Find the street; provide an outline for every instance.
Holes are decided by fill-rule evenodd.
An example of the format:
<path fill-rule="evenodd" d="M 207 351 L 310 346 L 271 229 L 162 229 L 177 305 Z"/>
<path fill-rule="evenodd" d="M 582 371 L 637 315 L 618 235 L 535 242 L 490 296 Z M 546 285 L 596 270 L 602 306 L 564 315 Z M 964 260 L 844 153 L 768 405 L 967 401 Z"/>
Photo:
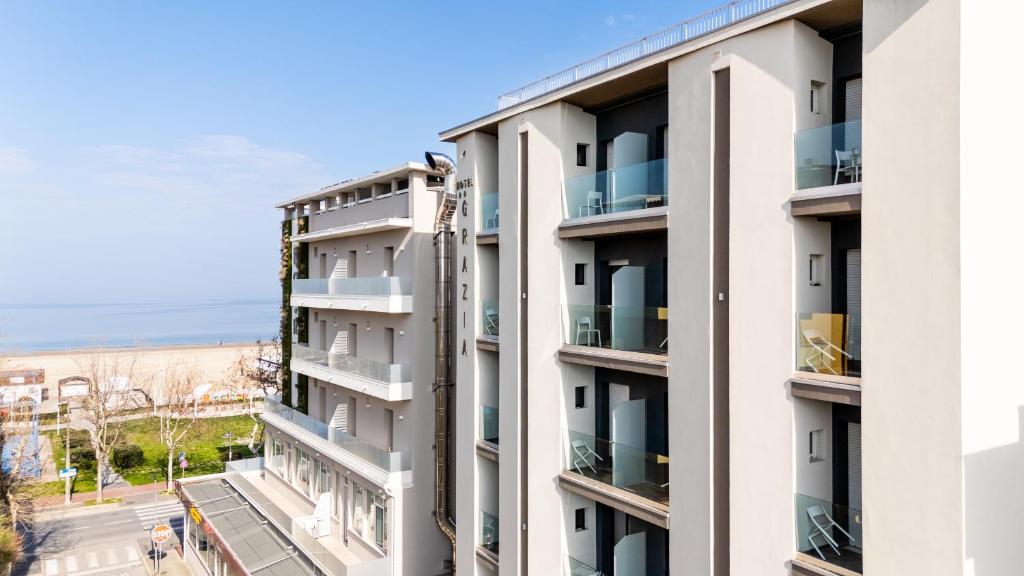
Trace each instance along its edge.
<path fill-rule="evenodd" d="M 26 534 L 25 559 L 15 567 L 13 574 L 17 576 L 144 576 L 152 573 L 152 558 L 150 554 L 148 531 L 154 520 L 170 524 L 177 536 L 164 545 L 164 550 L 174 554 L 171 550 L 181 536 L 183 517 L 183 510 L 176 497 L 163 496 L 154 504 L 152 497 L 137 496 L 121 504 L 101 506 L 94 509 L 81 507 L 68 510 L 50 509 L 38 513 L 36 524 L 31 534 Z"/>

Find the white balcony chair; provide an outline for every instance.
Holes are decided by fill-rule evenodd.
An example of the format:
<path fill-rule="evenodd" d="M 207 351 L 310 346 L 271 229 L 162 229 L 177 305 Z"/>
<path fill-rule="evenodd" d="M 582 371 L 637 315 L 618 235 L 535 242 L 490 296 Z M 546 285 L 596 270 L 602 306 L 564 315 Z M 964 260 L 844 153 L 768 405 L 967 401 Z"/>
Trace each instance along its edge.
<path fill-rule="evenodd" d="M 584 212 L 586 212 L 588 216 L 605 213 L 604 209 L 602 193 L 597 191 L 589 191 L 586 198 L 586 202 L 578 207 L 578 217 L 584 216 Z"/>
<path fill-rule="evenodd" d="M 499 331 L 499 319 L 498 312 L 493 309 L 487 309 L 485 312 L 485 319 L 486 323 L 485 330 L 488 335 L 496 335 Z"/>
<path fill-rule="evenodd" d="M 585 440 L 580 439 L 571 441 L 571 448 L 573 452 L 573 462 L 572 466 L 579 474 L 584 475 L 580 466 L 581 462 L 595 474 L 597 473 L 595 468 L 589 459 L 592 455 L 597 461 L 604 461 L 591 447 Z"/>
<path fill-rule="evenodd" d="M 855 162 L 854 155 L 852 151 L 835 150 L 837 165 L 834 180 L 834 185 L 837 185 L 840 174 L 850 177 L 852 182 L 860 182 L 860 167 L 859 163 Z"/>
<path fill-rule="evenodd" d="M 831 363 L 837 359 L 828 352 L 833 349 L 849 360 L 853 357 L 844 350 L 836 346 L 823 336 L 819 330 L 815 328 L 807 328 L 802 331 L 803 337 L 810 345 L 814 350 L 804 360 L 805 365 L 815 372 L 820 374 L 822 368 L 834 375 L 839 375 L 829 364 L 824 361 L 826 357 Z"/>
<path fill-rule="evenodd" d="M 576 319 L 577 330 L 575 338 L 575 344 L 580 345 L 580 335 L 586 335 L 587 342 L 586 346 L 592 346 L 592 336 L 596 336 L 597 343 L 598 347 L 602 347 L 600 330 L 594 328 L 590 316 L 581 316 Z"/>
<path fill-rule="evenodd" d="M 807 510 L 807 514 L 813 527 L 808 534 L 807 539 L 822 560 L 826 560 L 814 538 L 820 536 L 825 543 L 829 545 L 838 556 L 841 556 L 837 542 L 831 534 L 831 530 L 835 529 L 843 533 L 852 544 L 856 540 L 844 529 L 838 524 L 834 520 L 820 505 L 812 505 Z"/>
<path fill-rule="evenodd" d="M 495 209 L 493 218 L 486 218 L 485 223 L 484 229 L 490 229 L 497 228 L 499 224 L 499 209 Z"/>

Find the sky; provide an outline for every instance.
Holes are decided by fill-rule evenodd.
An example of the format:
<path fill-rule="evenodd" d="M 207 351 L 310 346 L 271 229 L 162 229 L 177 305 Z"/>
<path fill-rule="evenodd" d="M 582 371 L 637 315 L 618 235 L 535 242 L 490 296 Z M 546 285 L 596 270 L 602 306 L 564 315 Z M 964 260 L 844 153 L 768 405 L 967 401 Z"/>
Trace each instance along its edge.
<path fill-rule="evenodd" d="M 425 149 L 453 150 L 437 140 L 440 131 L 495 110 L 498 95 L 712 8 L 723 0 L 435 2 L 94 1 L 0 0 L 0 305 L 98 303 L 270 298 L 278 296 L 279 201 L 409 160 L 420 161 Z"/>

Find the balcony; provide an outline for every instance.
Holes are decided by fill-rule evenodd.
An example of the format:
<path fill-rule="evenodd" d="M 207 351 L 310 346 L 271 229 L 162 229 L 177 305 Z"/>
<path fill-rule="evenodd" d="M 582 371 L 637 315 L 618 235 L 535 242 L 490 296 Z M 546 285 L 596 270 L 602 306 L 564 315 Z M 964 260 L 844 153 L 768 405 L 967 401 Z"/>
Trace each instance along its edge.
<path fill-rule="evenodd" d="M 341 354 L 336 354 L 293 343 L 291 369 L 302 374 L 388 401 L 410 400 L 412 396 L 412 371 L 410 365 L 385 363 Z"/>
<path fill-rule="evenodd" d="M 480 216 L 478 234 L 489 234 L 496 233 L 500 223 L 499 218 L 499 208 L 498 203 L 499 197 L 497 193 L 488 193 L 479 195 L 480 201 Z"/>
<path fill-rule="evenodd" d="M 814 379 L 822 379 L 851 384 L 859 384 L 861 373 L 861 318 L 858 314 L 808 313 L 799 313 L 796 317 L 795 351 L 796 349 L 795 368 L 797 372 L 814 375 Z"/>
<path fill-rule="evenodd" d="M 668 336 L 667 331 L 668 307 L 569 304 L 566 308 L 567 328 L 564 332 L 564 344 L 560 351 L 560 360 L 574 363 L 662 376 L 667 376 L 667 358 Z"/>
<path fill-rule="evenodd" d="M 563 198 L 563 223 L 559 229 L 559 237 L 564 238 L 581 238 L 615 234 L 632 233 L 666 229 L 667 225 L 668 188 L 667 183 L 667 165 L 665 159 L 660 159 L 567 178 L 564 183 Z"/>
<path fill-rule="evenodd" d="M 293 238 L 298 241 L 312 241 L 349 236 L 364 233 L 411 227 L 410 208 L 410 197 L 407 189 L 392 192 L 389 185 L 386 192 L 381 188 L 372 193 L 369 187 L 345 194 L 341 197 L 332 197 L 312 206 L 309 233 Z"/>
<path fill-rule="evenodd" d="M 844 576 L 863 574 L 863 518 L 860 510 L 797 493 L 795 497 L 796 509 L 796 524 L 797 556 L 793 563 L 808 565 Z"/>
<path fill-rule="evenodd" d="M 499 335 L 500 321 L 498 310 L 498 305 L 497 301 L 491 300 L 481 300 L 481 326 L 482 336 L 496 339 Z"/>
<path fill-rule="evenodd" d="M 265 408 L 261 417 L 268 424 L 345 466 L 382 486 L 391 485 L 392 475 L 411 471 L 411 454 L 407 452 L 393 452 L 370 444 L 339 429 L 332 428 L 327 424 L 282 404 L 279 400 L 269 397 L 265 401 Z"/>
<path fill-rule="evenodd" d="M 490 406 L 480 405 L 481 415 L 481 440 L 488 442 L 495 445 L 499 444 L 499 431 L 498 409 Z"/>
<path fill-rule="evenodd" d="M 481 511 L 481 518 L 480 522 L 481 530 L 481 546 L 495 555 L 499 554 L 499 538 L 498 540 L 499 528 L 498 517 Z"/>
<path fill-rule="evenodd" d="M 410 280 L 404 277 L 386 276 L 374 277 L 297 279 L 293 283 L 291 305 L 295 307 L 364 311 L 386 313 L 412 313 L 412 289 Z"/>
<path fill-rule="evenodd" d="M 796 190 L 808 192 L 828 192 L 827 187 L 836 187 L 844 185 L 852 191 L 859 193 L 864 170 L 861 142 L 861 120 L 852 120 L 844 122 L 797 132 L 794 140 Z"/>
<path fill-rule="evenodd" d="M 668 456 L 654 453 L 619 442 L 615 442 L 577 431 L 568 430 L 569 445 L 565 451 L 565 469 L 583 476 L 620 489 L 665 506 L 669 504 Z"/>
<path fill-rule="evenodd" d="M 595 568 L 571 556 L 567 556 L 567 567 L 568 569 L 567 576 L 600 576 L 602 573 Z"/>

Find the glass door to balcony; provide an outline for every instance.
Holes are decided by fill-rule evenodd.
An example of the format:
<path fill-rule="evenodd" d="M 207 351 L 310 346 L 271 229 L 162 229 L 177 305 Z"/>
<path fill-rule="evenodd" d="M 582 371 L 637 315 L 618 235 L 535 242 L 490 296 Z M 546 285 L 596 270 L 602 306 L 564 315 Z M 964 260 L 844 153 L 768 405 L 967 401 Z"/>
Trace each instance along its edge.
<path fill-rule="evenodd" d="M 612 458 L 612 485 L 618 487 L 634 486 L 645 482 L 645 468 L 646 424 L 647 420 L 646 399 L 639 399 L 620 403 L 614 407 L 611 414 Z M 628 387 L 623 386 L 626 394 L 628 395 Z M 611 387 L 619 386 L 611 383 Z"/>
<path fill-rule="evenodd" d="M 621 538 L 614 548 L 613 559 L 613 574 L 632 575 L 642 575 L 647 573 L 646 550 L 646 532 L 639 532 L 627 535 Z"/>
<path fill-rule="evenodd" d="M 643 348 L 644 342 L 644 323 L 645 271 L 643 266 L 622 266 L 613 272 L 611 284 L 612 313 L 611 318 L 611 334 L 612 348 L 619 350 L 638 350 Z"/>

